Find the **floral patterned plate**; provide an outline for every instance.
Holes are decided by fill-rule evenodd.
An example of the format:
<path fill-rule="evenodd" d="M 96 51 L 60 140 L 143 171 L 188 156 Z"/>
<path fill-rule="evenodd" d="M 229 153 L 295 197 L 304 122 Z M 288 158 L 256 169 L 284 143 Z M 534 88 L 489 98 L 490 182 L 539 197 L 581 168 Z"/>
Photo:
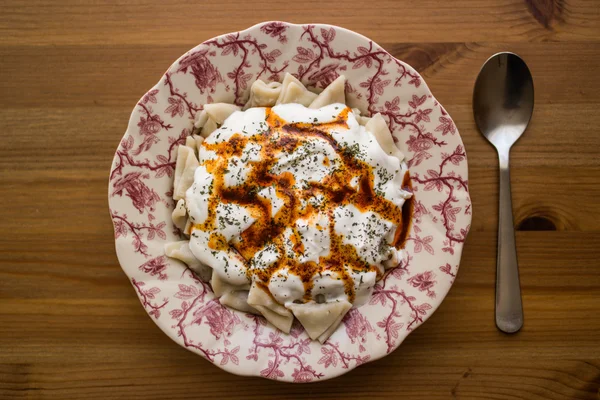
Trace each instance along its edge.
<path fill-rule="evenodd" d="M 269 22 L 206 41 L 188 52 L 174 63 L 155 86 L 143 96 L 134 109 L 126 132 L 115 154 L 109 181 L 109 205 L 115 233 L 117 256 L 145 309 L 158 326 L 176 342 L 229 372 L 291 382 L 318 381 L 338 376 L 366 362 L 378 359 L 390 353 L 438 307 L 453 283 L 471 220 L 471 204 L 468 192 L 466 156 L 462 141 L 450 116 L 432 95 L 421 76 L 410 66 L 396 59 L 368 38 L 342 28 L 326 25 L 297 25 L 280 22 Z M 340 74 L 346 75 L 349 104 L 369 114 L 379 112 L 386 118 L 398 144 L 407 157 L 415 193 L 414 212 L 405 259 L 376 285 L 370 303 L 348 313 L 335 333 L 323 344 L 310 340 L 299 324 L 294 325 L 289 335 L 280 333 L 262 318 L 225 308 L 215 298 L 211 289 L 182 264 L 163 256 L 164 242 L 179 240 L 179 234 L 169 218 L 174 205 L 171 195 L 176 149 L 190 133 L 194 116 L 206 102 L 245 103 L 253 80 L 281 80 L 285 72 L 291 72 L 309 87 L 324 88 Z"/>

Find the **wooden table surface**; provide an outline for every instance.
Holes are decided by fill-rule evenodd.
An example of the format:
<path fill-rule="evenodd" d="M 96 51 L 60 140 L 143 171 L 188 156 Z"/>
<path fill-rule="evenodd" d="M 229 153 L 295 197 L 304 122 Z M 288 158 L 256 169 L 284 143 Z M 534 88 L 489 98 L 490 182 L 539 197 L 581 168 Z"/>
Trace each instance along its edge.
<path fill-rule="evenodd" d="M 600 374 L 600 5 L 597 0 L 462 0 L 382 1 L 306 2 L 222 0 L 193 5 L 186 2 L 116 1 L 8 0 L 0 8 L 0 185 L 2 194 L 0 246 L 0 398 L 172 399 L 211 398 L 254 399 L 274 398 L 541 399 L 599 399 Z M 457 281 L 439 310 L 394 353 L 333 380 L 311 385 L 294 385 L 253 378 L 236 378 L 172 342 L 147 316 L 117 261 L 107 203 L 107 180 L 112 158 L 136 102 L 178 56 L 197 44 L 216 35 L 245 28 L 260 21 L 277 19 L 292 22 L 323 22 L 343 26 L 368 36 L 416 68 L 456 121 L 468 153 L 474 217 Z M 479 68 L 491 54 L 504 50 L 516 52 L 527 61 L 534 77 L 536 102 L 533 120 L 512 154 L 512 189 L 526 323 L 522 331 L 512 336 L 501 334 L 493 325 L 497 208 L 497 164 L 495 152 L 476 130 L 471 111 L 472 88 Z"/>

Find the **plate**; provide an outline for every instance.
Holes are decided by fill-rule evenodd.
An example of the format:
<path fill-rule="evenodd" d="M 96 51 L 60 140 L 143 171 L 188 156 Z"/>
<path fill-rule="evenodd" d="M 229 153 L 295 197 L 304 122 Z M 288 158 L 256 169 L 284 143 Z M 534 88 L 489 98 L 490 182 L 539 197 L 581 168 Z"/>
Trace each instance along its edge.
<path fill-rule="evenodd" d="M 146 311 L 156 324 L 177 343 L 231 373 L 292 382 L 309 382 L 332 378 L 391 353 L 413 331 L 429 318 L 445 297 L 456 277 L 462 250 L 471 222 L 471 203 L 468 192 L 467 160 L 464 147 L 453 120 L 433 96 L 421 76 L 410 66 L 396 59 L 369 38 L 343 28 L 322 24 L 298 25 L 274 21 L 260 24 L 243 31 L 223 35 L 202 43 L 179 58 L 135 106 L 125 134 L 116 151 L 109 177 L 109 208 L 114 227 L 117 257 Z M 348 313 L 335 333 L 323 344 L 311 340 L 296 321 L 290 334 L 283 334 L 260 317 L 239 312 L 220 305 L 209 285 L 202 282 L 183 264 L 163 256 L 163 244 L 181 239 L 170 218 L 173 209 L 172 186 L 177 146 L 190 134 L 194 117 L 206 102 L 245 103 L 253 80 L 281 80 L 286 72 L 294 74 L 309 87 L 324 88 L 342 73 L 346 76 L 348 104 L 370 114 L 380 112 L 386 119 L 397 143 L 407 158 L 415 194 L 414 211 L 404 259 L 377 284 L 369 303 Z"/>

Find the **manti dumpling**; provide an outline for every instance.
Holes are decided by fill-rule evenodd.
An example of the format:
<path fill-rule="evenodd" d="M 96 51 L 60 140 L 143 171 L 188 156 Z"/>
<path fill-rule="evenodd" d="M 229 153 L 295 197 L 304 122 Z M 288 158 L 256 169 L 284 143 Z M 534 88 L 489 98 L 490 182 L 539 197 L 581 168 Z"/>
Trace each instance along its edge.
<path fill-rule="evenodd" d="M 275 105 L 280 95 L 282 86 L 281 82 L 276 82 L 266 83 L 258 78 L 252 85 L 250 91 L 250 98 L 243 108 L 243 110 L 254 107 L 271 107 Z"/>
<path fill-rule="evenodd" d="M 195 139 L 191 136 L 188 136 L 186 137 L 185 146 L 189 147 L 197 153 L 197 147 Z"/>
<path fill-rule="evenodd" d="M 187 211 L 185 205 L 185 199 L 179 199 L 172 213 L 172 221 L 175 226 L 183 232 L 185 230 L 188 220 L 187 215 Z"/>
<path fill-rule="evenodd" d="M 196 115 L 196 119 L 194 125 L 195 128 L 200 131 L 200 135 L 205 138 L 222 125 L 227 118 L 236 111 L 240 111 L 241 107 L 228 103 L 214 103 L 210 104 L 205 104 L 202 112 Z"/>
<path fill-rule="evenodd" d="M 186 146 L 179 146 L 178 148 L 175 172 L 174 182 L 173 199 L 178 200 L 183 199 L 188 188 L 193 184 L 194 178 L 194 173 L 199 164 L 193 148 Z"/>
<path fill-rule="evenodd" d="M 345 104 L 345 84 L 346 80 L 345 76 L 341 75 L 326 87 L 315 99 L 308 107 L 312 109 L 317 109 L 331 104 L 340 103 Z"/>
<path fill-rule="evenodd" d="M 201 136 L 196 134 L 193 134 L 191 137 L 195 140 L 196 150 L 198 152 L 202 143 L 203 143 L 204 139 L 205 138 Z"/>
<path fill-rule="evenodd" d="M 397 267 L 398 265 L 402 260 L 402 252 L 395 249 L 393 249 L 390 253 L 390 258 L 387 260 L 383 262 L 383 265 L 386 270 L 389 269 Z"/>
<path fill-rule="evenodd" d="M 254 282 L 251 287 L 248 297 L 248 304 L 258 310 L 269 322 L 282 331 L 289 334 L 293 320 L 293 315 L 289 310 L 279 303 L 268 293 Z"/>
<path fill-rule="evenodd" d="M 394 142 L 393 137 L 385 120 L 381 114 L 377 113 L 365 124 L 365 129 L 370 132 L 376 137 L 377 141 L 383 150 L 389 155 L 396 157 L 401 161 L 404 159 L 404 155 L 398 148 Z"/>
<path fill-rule="evenodd" d="M 345 300 L 335 301 L 336 302 L 322 303 L 311 302 L 302 304 L 290 304 L 289 307 L 295 316 L 303 326 L 310 337 L 314 340 L 318 340 L 323 344 L 336 329 L 345 315 L 352 306 L 352 304 Z"/>
<path fill-rule="evenodd" d="M 192 253 L 189 247 L 189 240 L 173 242 L 165 244 L 164 248 L 166 256 L 182 261 L 200 277 L 200 279 L 207 283 L 210 280 L 212 272 L 211 268 L 203 264 L 198 260 L 195 257 Z"/>
<path fill-rule="evenodd" d="M 360 125 L 364 126 L 369 122 L 371 118 L 366 116 L 362 116 L 361 113 L 361 111 L 357 108 L 353 108 L 352 111 L 357 121 Z"/>
<path fill-rule="evenodd" d="M 294 103 L 301 104 L 307 107 L 318 97 L 318 95 L 308 90 L 299 80 L 287 72 L 281 85 L 281 92 L 275 104 L 283 104 Z"/>
<path fill-rule="evenodd" d="M 215 296 L 219 298 L 220 303 L 224 305 L 241 311 L 260 315 L 259 311 L 251 306 L 248 302 L 248 295 L 250 286 L 249 284 L 236 286 L 229 283 L 220 277 L 216 271 L 212 271 L 211 285 Z"/>

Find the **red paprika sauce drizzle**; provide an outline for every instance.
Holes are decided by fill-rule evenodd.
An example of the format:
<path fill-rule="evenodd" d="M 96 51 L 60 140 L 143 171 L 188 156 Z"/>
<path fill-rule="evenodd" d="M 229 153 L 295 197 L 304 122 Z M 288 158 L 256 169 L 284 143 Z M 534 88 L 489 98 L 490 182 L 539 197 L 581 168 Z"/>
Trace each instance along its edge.
<path fill-rule="evenodd" d="M 285 267 L 304 282 L 305 292 L 304 301 L 310 301 L 314 276 L 328 270 L 337 273 L 338 279 L 342 280 L 349 301 L 353 302 L 355 297 L 353 281 L 345 266 L 357 272 L 376 271 L 381 278 L 379 269 L 361 259 L 353 246 L 343 243 L 343 237 L 335 232 L 334 210 L 341 205 L 353 205 L 362 212 L 370 211 L 397 225 L 393 245 L 398 249 L 403 248 L 408 235 L 413 208 L 413 198 L 407 200 L 402 208 L 374 192 L 373 166 L 355 157 L 347 148 L 342 148 L 329 132 L 336 128 L 348 128 L 347 119 L 351 108 L 345 107 L 332 122 L 320 123 L 288 123 L 277 115 L 271 108 L 266 108 L 265 130 L 249 137 L 236 133 L 226 141 L 214 144 L 203 142 L 202 146 L 218 155 L 215 159 L 200 161 L 214 178 L 213 185 L 208 202 L 208 216 L 204 223 L 194 225 L 193 229 L 216 231 L 216 210 L 219 203 L 234 203 L 245 207 L 256 221 L 242 233 L 240 239 L 228 243 L 220 233 L 212 232 L 208 247 L 217 251 L 234 247 L 246 262 L 247 273 L 258 277 L 265 288 L 271 277 L 278 270 Z M 296 188 L 294 175 L 289 172 L 274 174 L 270 171 L 277 161 L 276 155 L 280 152 L 292 152 L 304 143 L 316 138 L 327 141 L 340 158 L 341 166 L 319 182 L 310 182 L 307 188 Z M 293 233 L 291 239 L 293 251 L 298 255 L 304 252 L 301 234 L 297 231 L 295 222 L 300 218 L 309 219 L 319 213 L 327 215 L 329 222 L 327 226 L 316 227 L 320 230 L 328 229 L 330 238 L 330 254 L 320 258 L 319 263 L 311 262 L 301 263 L 285 253 L 283 232 L 289 227 Z M 248 142 L 260 146 L 260 161 L 247 161 L 251 169 L 243 183 L 234 187 L 226 187 L 224 177 L 232 156 L 240 157 Z M 250 260 L 269 243 L 278 249 L 279 258 L 274 264 L 262 269 L 252 267 Z M 274 186 L 277 197 L 284 201 L 284 205 L 275 215 L 271 215 L 271 205 L 269 200 L 257 194 L 263 187 Z M 324 199 L 317 207 L 309 203 L 303 209 L 300 203 L 320 194 Z M 412 191 L 408 170 L 403 177 L 402 189 Z M 358 176 L 358 188 L 351 186 L 351 180 Z M 326 157 L 322 162 L 327 166 L 332 162 Z"/>

